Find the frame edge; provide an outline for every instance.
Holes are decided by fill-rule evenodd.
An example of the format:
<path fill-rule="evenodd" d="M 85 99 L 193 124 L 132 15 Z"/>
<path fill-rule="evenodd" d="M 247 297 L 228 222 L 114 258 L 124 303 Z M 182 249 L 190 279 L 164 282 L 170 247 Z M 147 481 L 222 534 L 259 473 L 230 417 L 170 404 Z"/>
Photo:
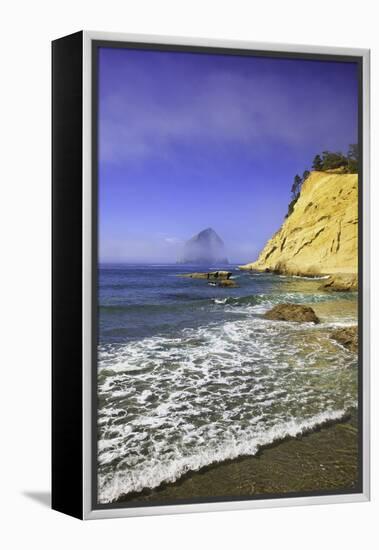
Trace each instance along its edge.
<path fill-rule="evenodd" d="M 83 320 L 88 319 L 83 325 L 83 479 L 83 519 L 98 519 L 218 511 L 227 511 L 290 506 L 366 502 L 370 500 L 370 336 L 370 203 L 369 199 L 370 193 L 370 50 L 365 48 L 352 48 L 229 40 L 106 32 L 96 31 L 83 31 Z M 306 54 L 353 56 L 362 59 L 362 104 L 363 170 L 363 256 L 365 266 L 362 293 L 363 315 L 363 333 L 362 390 L 364 397 L 362 407 L 363 422 L 362 431 L 362 461 L 363 467 L 362 492 L 327 496 L 313 496 L 255 500 L 152 506 L 132 508 L 92 509 L 91 482 L 92 478 L 91 455 L 91 434 L 87 433 L 91 424 L 91 336 L 85 326 L 91 326 L 91 251 L 91 114 L 92 110 L 91 99 L 91 43 L 95 41 L 116 41 L 184 46 L 216 47 Z"/>

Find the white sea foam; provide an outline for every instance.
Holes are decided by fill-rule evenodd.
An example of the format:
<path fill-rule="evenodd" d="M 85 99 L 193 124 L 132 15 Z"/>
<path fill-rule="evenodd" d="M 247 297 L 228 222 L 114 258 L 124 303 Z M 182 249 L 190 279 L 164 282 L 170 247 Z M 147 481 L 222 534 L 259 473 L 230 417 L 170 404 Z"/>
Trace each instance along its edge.
<path fill-rule="evenodd" d="M 348 317 L 343 320 L 339 320 L 328 322 L 323 323 L 323 325 L 322 325 L 324 329 L 329 329 L 340 328 L 349 327 L 357 324 L 356 321 L 356 317 L 355 319 L 353 316 L 349 317 Z"/>
<path fill-rule="evenodd" d="M 330 275 L 316 276 L 304 276 L 292 275 L 294 276 L 289 276 L 296 279 L 309 280 L 322 280 L 330 278 Z"/>

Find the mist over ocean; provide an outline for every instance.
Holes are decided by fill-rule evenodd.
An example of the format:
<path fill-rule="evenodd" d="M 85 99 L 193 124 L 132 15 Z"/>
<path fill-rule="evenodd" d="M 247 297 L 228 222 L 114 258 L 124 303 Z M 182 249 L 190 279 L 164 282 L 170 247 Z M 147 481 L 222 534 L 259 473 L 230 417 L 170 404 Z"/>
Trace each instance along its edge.
<path fill-rule="evenodd" d="M 261 446 L 286 437 L 301 434 L 327 421 L 341 418 L 357 405 L 357 356 L 330 339 L 330 328 L 356 324 L 357 293 L 331 293 L 320 290 L 320 280 L 239 271 L 236 265 L 215 267 L 230 270 L 238 288 L 220 288 L 208 285 L 205 281 L 178 277 L 182 273 L 207 270 L 204 266 L 103 264 L 99 267 L 98 426 L 98 469 L 99 501 L 103 503 L 114 501 L 128 494 L 178 480 L 186 473 L 224 460 L 246 455 L 254 455 Z M 276 304 L 287 302 L 312 305 L 322 322 L 318 325 L 264 320 L 262 314 Z"/>

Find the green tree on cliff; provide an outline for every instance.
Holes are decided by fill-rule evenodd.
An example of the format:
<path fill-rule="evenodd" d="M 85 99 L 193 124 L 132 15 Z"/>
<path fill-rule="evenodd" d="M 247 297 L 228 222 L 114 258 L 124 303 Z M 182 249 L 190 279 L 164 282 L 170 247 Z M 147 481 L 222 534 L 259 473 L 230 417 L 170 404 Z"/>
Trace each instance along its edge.
<path fill-rule="evenodd" d="M 348 154 L 347 152 L 348 165 L 347 165 L 349 173 L 357 173 L 359 168 L 359 153 L 358 144 L 350 144 L 349 147 Z"/>
<path fill-rule="evenodd" d="M 320 171 L 323 169 L 323 165 L 321 157 L 318 153 L 314 158 L 312 165 L 312 169 L 316 171 Z"/>
<path fill-rule="evenodd" d="M 348 165 L 348 161 L 347 157 L 340 152 L 323 151 L 322 156 L 322 170 L 334 170 L 340 168 L 346 169 Z"/>
<path fill-rule="evenodd" d="M 291 201 L 288 206 L 288 210 L 286 216 L 287 217 L 292 213 L 294 206 L 296 203 L 300 195 L 301 187 L 304 180 L 297 174 L 294 178 L 294 180 L 291 189 Z"/>
<path fill-rule="evenodd" d="M 299 195 L 301 187 L 302 182 L 302 178 L 297 174 L 294 179 L 294 181 L 291 189 L 292 199 L 294 200 Z"/>

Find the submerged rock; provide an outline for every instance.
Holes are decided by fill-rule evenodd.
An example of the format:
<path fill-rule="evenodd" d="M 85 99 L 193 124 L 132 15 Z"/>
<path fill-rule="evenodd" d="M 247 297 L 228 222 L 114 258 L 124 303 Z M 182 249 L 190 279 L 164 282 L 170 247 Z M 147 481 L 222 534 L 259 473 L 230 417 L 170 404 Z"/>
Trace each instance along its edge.
<path fill-rule="evenodd" d="M 357 326 L 352 326 L 350 327 L 345 327 L 336 329 L 331 332 L 330 337 L 337 342 L 345 347 L 352 352 L 358 352 L 358 330 Z"/>
<path fill-rule="evenodd" d="M 297 304 L 279 304 L 264 314 L 264 318 L 272 320 L 288 321 L 301 322 L 312 322 L 318 324 L 320 321 L 311 307 Z"/>
<path fill-rule="evenodd" d="M 238 286 L 234 280 L 230 279 L 221 279 L 217 284 L 217 286 L 222 287 L 237 288 Z"/>
<path fill-rule="evenodd" d="M 335 291 L 339 292 L 348 291 L 358 291 L 358 278 L 356 274 L 336 274 L 331 276 L 330 276 L 320 288 L 322 290 Z"/>

